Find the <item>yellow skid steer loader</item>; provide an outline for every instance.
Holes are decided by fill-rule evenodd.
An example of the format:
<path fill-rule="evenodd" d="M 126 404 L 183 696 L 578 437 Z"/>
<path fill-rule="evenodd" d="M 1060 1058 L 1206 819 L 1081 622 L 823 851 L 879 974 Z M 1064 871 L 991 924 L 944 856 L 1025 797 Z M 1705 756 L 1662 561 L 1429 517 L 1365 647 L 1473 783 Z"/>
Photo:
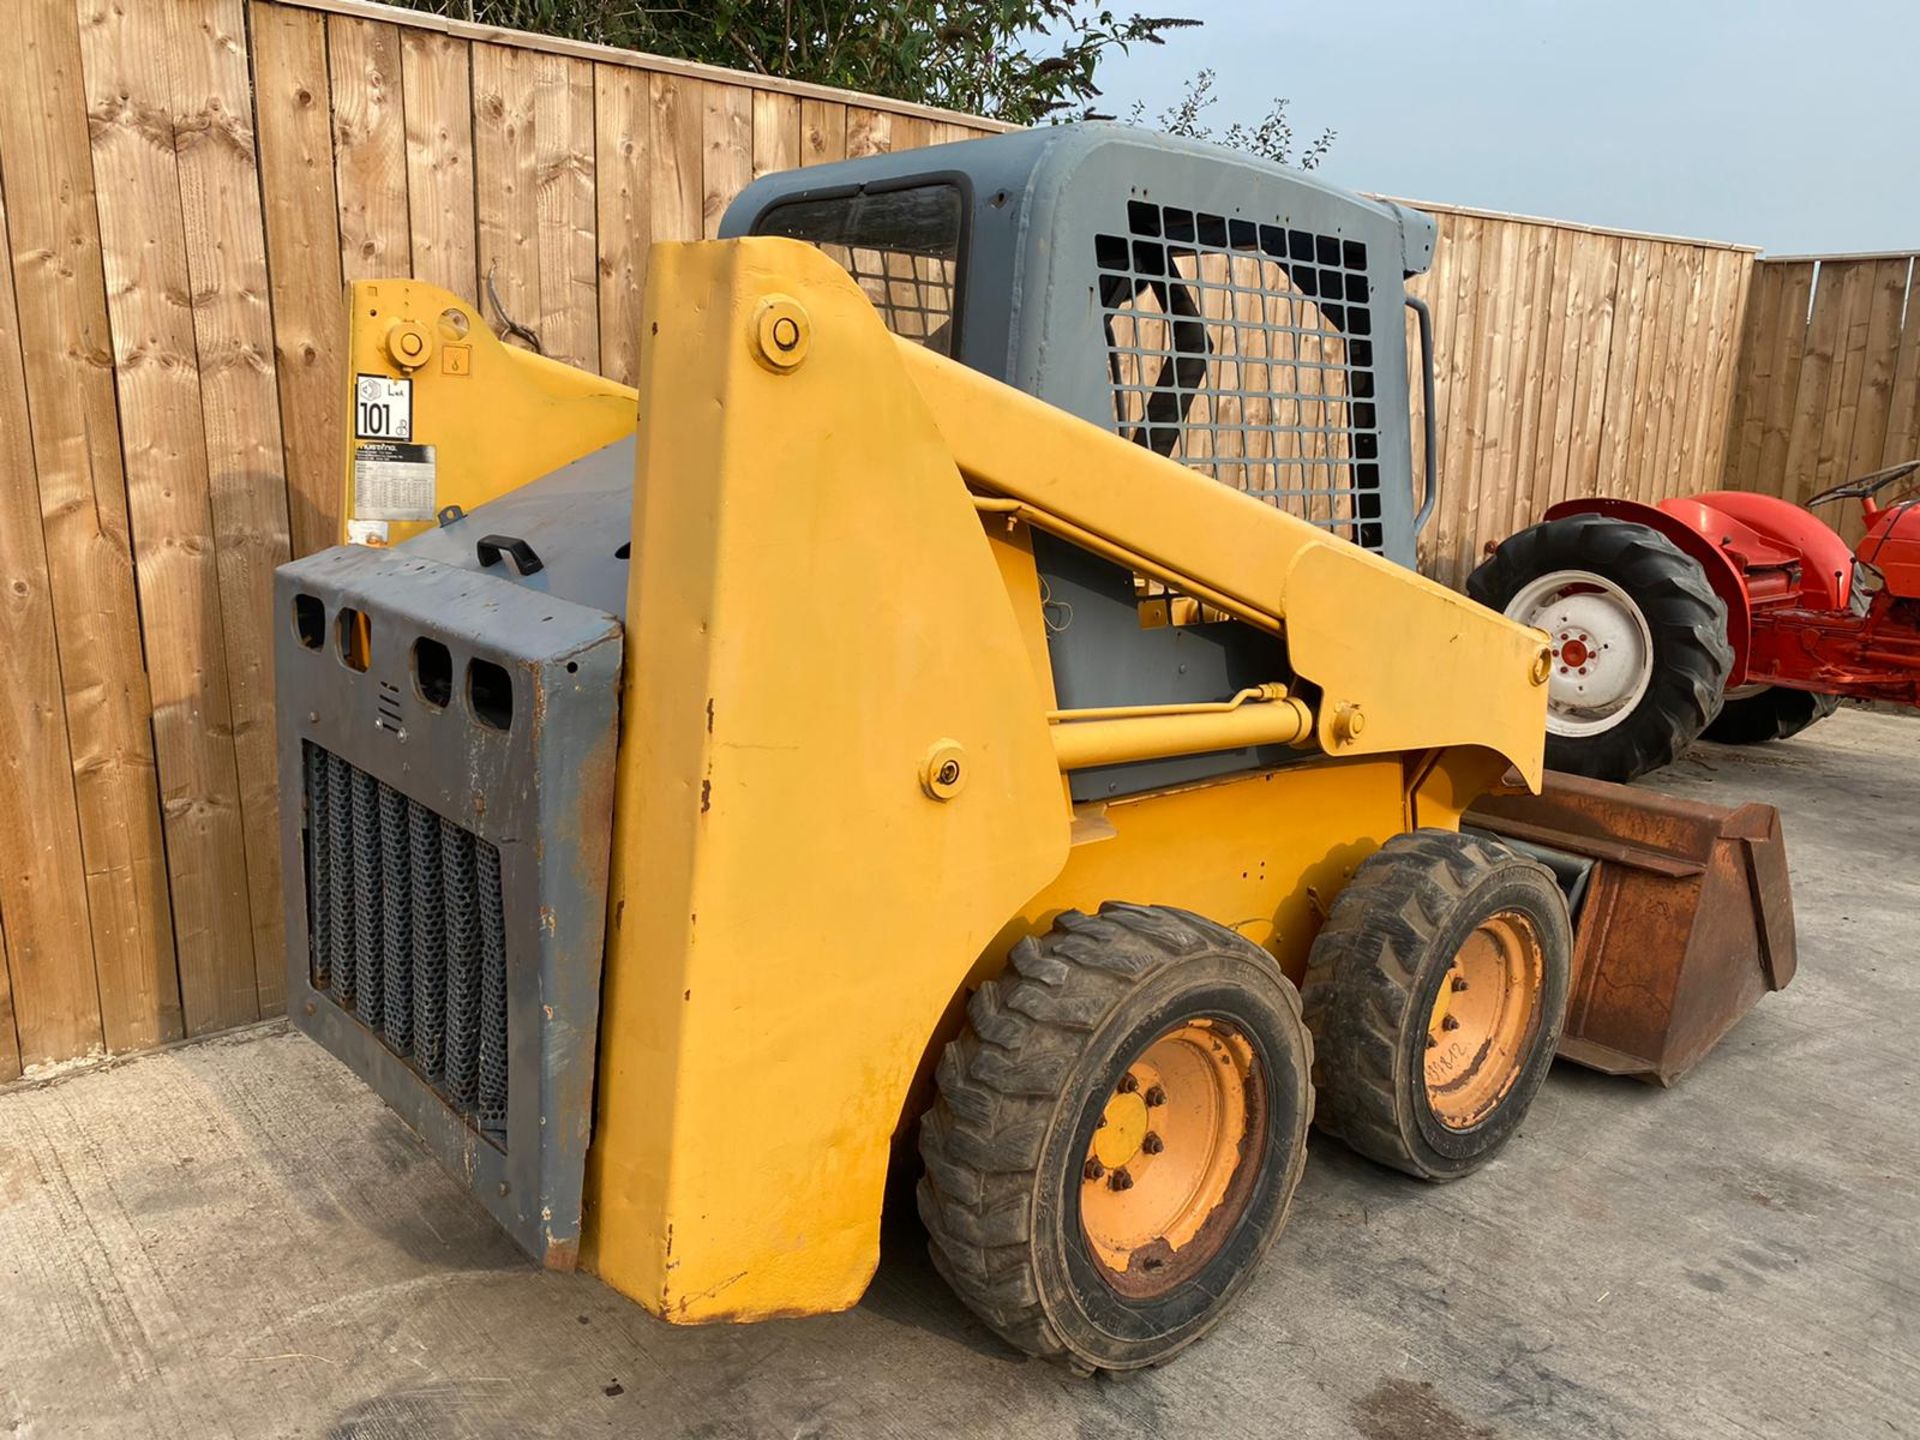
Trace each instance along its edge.
<path fill-rule="evenodd" d="M 278 671 L 290 975 L 296 1021 L 379 1089 L 522 1245 L 549 1267 L 582 1266 L 672 1322 L 826 1313 L 855 1304 L 871 1277 L 895 1135 L 918 1141 L 919 1205 L 941 1273 L 1011 1344 L 1092 1371 L 1164 1361 L 1219 1320 L 1283 1225 L 1314 1123 L 1381 1162 L 1433 1181 L 1465 1176 L 1511 1138 L 1557 1052 L 1664 1081 L 1681 1072 L 1794 963 L 1776 817 L 1624 802 L 1611 787 L 1541 783 L 1548 652 L 1542 637 L 1416 575 L 1404 281 L 1431 253 L 1430 221 L 1273 167 L 1111 126 L 1065 127 L 764 179 L 739 197 L 720 241 L 653 248 L 636 393 L 500 344 L 466 302 L 409 280 L 354 285 L 346 523 L 354 540 L 281 569 Z M 1620 942 L 1651 893 L 1674 929 L 1652 951 Z"/>

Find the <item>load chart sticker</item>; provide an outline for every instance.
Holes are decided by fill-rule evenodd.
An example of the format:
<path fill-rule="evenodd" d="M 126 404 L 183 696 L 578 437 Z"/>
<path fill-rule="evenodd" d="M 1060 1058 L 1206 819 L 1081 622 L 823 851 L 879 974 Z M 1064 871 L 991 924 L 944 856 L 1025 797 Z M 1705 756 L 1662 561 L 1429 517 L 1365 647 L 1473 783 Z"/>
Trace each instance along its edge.
<path fill-rule="evenodd" d="M 434 446 L 382 441 L 361 442 L 354 449 L 352 519 L 391 521 L 429 520 L 435 517 L 436 466 Z"/>

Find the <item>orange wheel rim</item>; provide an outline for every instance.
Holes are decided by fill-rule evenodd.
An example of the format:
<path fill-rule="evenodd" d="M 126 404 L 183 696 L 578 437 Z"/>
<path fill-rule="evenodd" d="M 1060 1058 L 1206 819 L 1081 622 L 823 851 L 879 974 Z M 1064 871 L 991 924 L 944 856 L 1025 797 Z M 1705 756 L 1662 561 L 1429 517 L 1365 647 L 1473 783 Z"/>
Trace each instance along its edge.
<path fill-rule="evenodd" d="M 1083 1163 L 1080 1200 L 1082 1224 L 1090 1249 L 1109 1283 L 1136 1298 L 1162 1293 L 1187 1280 L 1215 1255 L 1245 1206 L 1265 1143 L 1265 1106 L 1251 1045 L 1236 1027 L 1221 1018 L 1185 1020 L 1153 1041 L 1125 1071 L 1108 1097 Z"/>
<path fill-rule="evenodd" d="M 1503 911 L 1484 919 L 1456 953 L 1433 1004 L 1426 1036 L 1425 1081 L 1429 1107 L 1436 1120 L 1449 1129 L 1466 1130 L 1483 1121 L 1509 1092 L 1518 1077 L 1537 1026 L 1544 971 L 1543 947 L 1532 921 L 1516 911 Z"/>

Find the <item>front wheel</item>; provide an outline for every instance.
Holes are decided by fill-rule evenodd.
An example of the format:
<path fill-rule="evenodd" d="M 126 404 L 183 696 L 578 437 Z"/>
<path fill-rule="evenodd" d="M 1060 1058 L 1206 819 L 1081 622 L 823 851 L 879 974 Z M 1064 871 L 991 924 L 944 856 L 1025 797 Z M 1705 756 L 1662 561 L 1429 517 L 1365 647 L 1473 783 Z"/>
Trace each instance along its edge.
<path fill-rule="evenodd" d="M 1778 686 L 1756 686 L 1729 693 L 1720 713 L 1704 732 L 1705 739 L 1728 744 L 1757 744 L 1790 738 L 1814 723 L 1832 714 L 1839 706 L 1837 697 Z"/>
<path fill-rule="evenodd" d="M 967 1026 L 941 1057 L 937 1100 L 921 1121 L 920 1148 L 926 1171 L 917 1196 L 934 1264 L 965 1302 L 1012 1345 L 1083 1371 L 1136 1369 L 1166 1360 L 1218 1323 L 1282 1227 L 1302 1170 L 1311 1111 L 1311 1050 L 1295 991 L 1269 955 L 1233 932 L 1182 910 L 1108 903 L 1094 916 L 1065 911 L 1047 935 L 1014 946 L 1007 971 L 970 998 Z"/>
<path fill-rule="evenodd" d="M 1562 1028 L 1569 987 L 1572 941 L 1565 900 L 1547 868 L 1491 840 L 1424 828 L 1392 839 L 1359 866 L 1311 947 L 1304 987 L 1305 1015 L 1315 1041 L 1319 1124 L 1364 1155 L 1425 1180 L 1446 1181 L 1476 1170 L 1513 1136 L 1551 1065 Z"/>
<path fill-rule="evenodd" d="M 1548 635 L 1555 659 L 1548 685 L 1546 764 L 1554 769 L 1605 780 L 1628 781 L 1674 761 L 1718 714 L 1732 663 L 1726 609 L 1697 563 L 1651 527 L 1591 515 L 1578 515 L 1542 522 L 1507 539 L 1467 580 L 1470 597 Z"/>

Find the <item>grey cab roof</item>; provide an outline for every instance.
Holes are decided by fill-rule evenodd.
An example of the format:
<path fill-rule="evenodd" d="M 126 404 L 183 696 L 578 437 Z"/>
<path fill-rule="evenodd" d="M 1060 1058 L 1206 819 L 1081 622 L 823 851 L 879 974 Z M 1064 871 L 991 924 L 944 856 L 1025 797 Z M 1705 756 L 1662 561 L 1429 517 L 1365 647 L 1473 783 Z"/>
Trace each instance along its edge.
<path fill-rule="evenodd" d="M 1138 153 L 1143 173 L 1195 165 L 1244 171 L 1251 198 L 1265 184 L 1277 195 L 1309 193 L 1315 197 L 1356 207 L 1397 228 L 1401 238 L 1402 271 L 1409 276 L 1427 270 L 1432 258 L 1437 225 L 1429 216 L 1391 201 L 1362 196 L 1307 172 L 1206 142 L 1176 137 L 1115 122 L 1091 121 L 1029 128 L 973 140 L 868 156 L 767 175 L 738 194 L 723 216 L 719 233 L 723 239 L 751 234 L 758 216 L 775 205 L 948 172 L 963 177 L 979 198 L 1005 193 L 1031 202 L 1047 193 L 1064 191 L 1078 167 L 1098 152 L 1120 149 Z M 1271 217 L 1257 216 L 1286 223 L 1290 218 L 1283 210 Z"/>

